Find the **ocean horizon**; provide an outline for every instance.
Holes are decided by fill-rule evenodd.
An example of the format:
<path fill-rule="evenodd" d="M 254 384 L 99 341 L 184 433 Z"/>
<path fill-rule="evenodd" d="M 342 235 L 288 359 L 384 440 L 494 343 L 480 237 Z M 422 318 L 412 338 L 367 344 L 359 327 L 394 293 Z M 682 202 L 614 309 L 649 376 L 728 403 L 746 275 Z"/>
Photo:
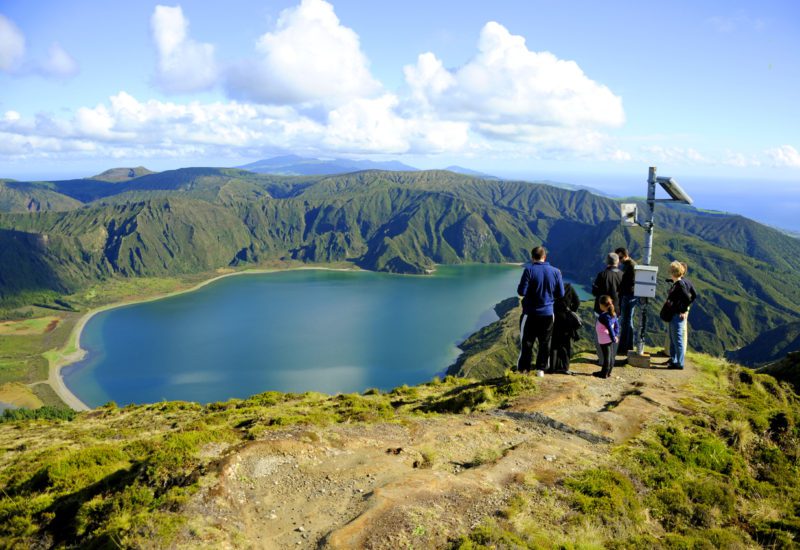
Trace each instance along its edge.
<path fill-rule="evenodd" d="M 718 211 L 747 217 L 758 222 L 800 237 L 800 181 L 771 180 L 767 178 L 723 178 L 700 176 L 686 176 L 665 170 L 660 175 L 674 177 L 693 200 L 693 206 L 699 209 Z M 641 176 L 604 174 L 580 174 L 550 173 L 525 176 L 519 179 L 555 182 L 590 187 L 611 197 L 646 197 L 647 185 L 647 173 L 643 172 Z M 656 196 L 667 198 L 666 194 L 659 189 Z"/>

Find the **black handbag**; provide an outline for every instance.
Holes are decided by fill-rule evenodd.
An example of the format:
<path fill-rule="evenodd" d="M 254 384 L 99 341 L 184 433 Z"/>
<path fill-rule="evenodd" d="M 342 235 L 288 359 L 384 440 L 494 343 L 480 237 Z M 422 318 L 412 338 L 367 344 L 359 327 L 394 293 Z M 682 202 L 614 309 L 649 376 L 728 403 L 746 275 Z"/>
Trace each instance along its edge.
<path fill-rule="evenodd" d="M 673 302 L 670 300 L 666 300 L 660 311 L 659 316 L 661 320 L 667 323 L 671 321 L 675 314 Z"/>
<path fill-rule="evenodd" d="M 567 326 L 572 330 L 577 330 L 581 328 L 583 323 L 581 318 L 576 312 L 571 310 L 567 310 L 566 320 L 567 322 Z"/>

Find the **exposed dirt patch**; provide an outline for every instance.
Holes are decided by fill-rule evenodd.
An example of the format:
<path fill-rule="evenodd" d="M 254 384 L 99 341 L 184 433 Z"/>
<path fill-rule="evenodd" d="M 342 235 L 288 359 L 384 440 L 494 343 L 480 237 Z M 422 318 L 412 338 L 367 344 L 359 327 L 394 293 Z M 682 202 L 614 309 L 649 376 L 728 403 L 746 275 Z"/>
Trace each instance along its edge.
<path fill-rule="evenodd" d="M 56 328 L 62 318 L 55 316 L 42 317 L 44 318 L 29 319 L 18 321 L 4 321 L 0 322 L 0 335 L 5 336 L 41 335 L 51 332 Z"/>
<path fill-rule="evenodd" d="M 180 546 L 247 548 L 436 548 L 474 527 L 482 518 L 496 514 L 523 482 L 555 483 L 569 473 L 608 460 L 610 448 L 638 434 L 646 424 L 669 410 L 681 410 L 682 389 L 693 374 L 691 364 L 683 371 L 618 367 L 609 381 L 593 377 L 594 365 L 576 364 L 576 376 L 551 375 L 539 380 L 539 393 L 520 398 L 506 411 L 416 418 L 398 423 L 339 425 L 326 428 L 297 428 L 270 433 L 267 439 L 252 442 L 222 461 L 218 473 L 190 503 L 191 534 L 181 541 Z M 578 429 L 612 443 L 594 443 L 573 433 Z"/>
<path fill-rule="evenodd" d="M 20 383 L 11 382 L 0 385 L 0 402 L 8 404 L 18 408 L 22 407 L 32 409 L 37 408 L 42 406 L 42 401 L 32 392 L 30 388 Z"/>

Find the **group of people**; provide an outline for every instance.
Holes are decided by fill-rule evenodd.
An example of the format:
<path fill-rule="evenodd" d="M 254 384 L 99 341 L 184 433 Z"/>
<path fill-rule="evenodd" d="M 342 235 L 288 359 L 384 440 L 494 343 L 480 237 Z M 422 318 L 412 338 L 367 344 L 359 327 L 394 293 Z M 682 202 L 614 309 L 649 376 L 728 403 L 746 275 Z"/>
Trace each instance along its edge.
<path fill-rule="evenodd" d="M 534 343 L 539 343 L 534 369 L 537 376 L 542 376 L 546 373 L 573 374 L 569 367 L 573 340 L 577 340 L 580 324 L 577 312 L 580 302 L 577 293 L 570 283 L 565 284 L 560 271 L 547 262 L 547 251 L 542 245 L 531 250 L 531 262 L 526 263 L 517 291 L 522 300 L 522 315 L 520 321 L 520 353 L 517 364 L 517 371 L 526 372 L 531 371 Z M 598 362 L 601 368 L 596 375 L 602 378 L 610 378 L 617 355 L 627 355 L 634 345 L 634 315 L 640 300 L 635 296 L 635 263 L 624 246 L 607 255 L 605 269 L 597 275 L 593 284 L 595 327 Z M 671 287 L 660 317 L 669 323 L 669 369 L 683 369 L 688 336 L 687 327 L 688 311 L 696 297 L 695 288 L 685 276 L 687 268 L 685 263 L 675 261 L 670 264 Z"/>

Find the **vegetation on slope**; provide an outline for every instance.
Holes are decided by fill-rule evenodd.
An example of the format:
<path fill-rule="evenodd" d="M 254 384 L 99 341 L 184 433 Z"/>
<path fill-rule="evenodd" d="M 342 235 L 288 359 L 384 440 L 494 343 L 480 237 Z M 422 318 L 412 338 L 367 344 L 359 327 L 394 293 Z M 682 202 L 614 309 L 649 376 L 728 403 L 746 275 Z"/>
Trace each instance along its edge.
<path fill-rule="evenodd" d="M 80 207 L 83 203 L 68 196 L 59 193 L 45 185 L 38 185 L 30 183 L 5 180 L 0 180 L 0 212 L 35 212 L 51 210 L 58 211 L 65 211 Z"/>
<path fill-rule="evenodd" d="M 51 547 L 119 547 L 168 546 L 186 520 L 181 509 L 189 497 L 197 491 L 204 476 L 212 475 L 224 454 L 234 452 L 241 443 L 268 436 L 270 432 L 298 424 L 324 426 L 336 423 L 371 422 L 402 422 L 406 417 L 444 413 L 466 413 L 498 407 L 519 395 L 535 390 L 531 378 L 509 373 L 498 379 L 480 382 L 449 377 L 416 387 L 400 387 L 387 394 L 370 389 L 362 395 L 284 394 L 269 392 L 244 399 L 202 406 L 194 403 L 174 402 L 119 408 L 112 404 L 59 421 L 57 412 L 38 414 L 35 420 L 24 419 L 27 413 L 11 412 L 0 425 L 0 539 L 4 548 Z"/>
<path fill-rule="evenodd" d="M 617 448 L 607 463 L 569 475 L 554 488 L 533 481 L 515 496 L 499 518 L 490 518 L 468 535 L 454 542 L 452 547 L 464 550 L 499 548 L 740 548 L 748 547 L 795 548 L 800 536 L 800 397 L 787 385 L 781 385 L 774 378 L 695 354 L 692 359 L 704 372 L 685 402 L 685 411 L 677 412 L 650 427 L 633 441 Z"/>
<path fill-rule="evenodd" d="M 533 378 L 508 373 L 500 378 L 482 382 L 452 378 L 383 393 L 371 389 L 361 395 L 281 394 L 273 392 L 206 406 L 179 402 L 117 408 L 113 404 L 60 421 L 50 414 L 31 420 L 12 418 L 0 423 L 0 536 L 5 547 L 167 546 L 187 527 L 186 502 L 217 473 L 218 465 L 247 441 L 269 439 L 271 433 L 295 425 L 327 426 L 337 423 L 404 422 L 415 417 L 492 410 L 536 391 Z M 553 483 L 527 477 L 497 516 L 485 518 L 478 528 L 451 543 L 454 548 L 542 547 L 579 548 L 695 548 L 764 546 L 791 549 L 800 536 L 800 428 L 800 396 L 771 377 L 703 356 L 690 356 L 701 371 L 679 409 L 651 424 L 638 437 L 613 449 L 605 461 L 569 471 Z"/>

